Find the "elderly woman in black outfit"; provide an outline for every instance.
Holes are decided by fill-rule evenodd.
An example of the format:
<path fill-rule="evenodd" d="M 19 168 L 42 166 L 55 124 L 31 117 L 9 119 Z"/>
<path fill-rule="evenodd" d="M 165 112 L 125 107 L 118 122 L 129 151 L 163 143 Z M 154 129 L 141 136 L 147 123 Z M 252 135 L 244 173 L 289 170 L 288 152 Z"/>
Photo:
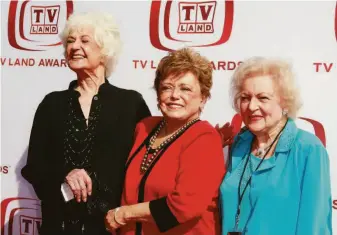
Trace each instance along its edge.
<path fill-rule="evenodd" d="M 70 16 L 62 34 L 65 50 L 65 55 L 70 69 L 77 73 L 77 80 L 71 82 L 68 90 L 53 92 L 47 95 L 39 105 L 35 115 L 29 145 L 27 164 L 22 170 L 22 176 L 31 183 L 37 195 L 42 202 L 42 222 L 41 235 L 75 235 L 79 234 L 94 235 L 108 234 L 104 225 L 104 217 L 107 211 L 117 207 L 120 202 L 124 177 L 124 165 L 133 143 L 133 136 L 136 123 L 150 114 L 149 110 L 141 95 L 135 91 L 121 89 L 109 84 L 106 78 L 111 74 L 120 49 L 120 42 L 119 31 L 110 15 L 99 13 L 82 13 Z M 75 198 L 66 203 L 62 197 L 61 186 L 64 181 L 70 186 Z"/>

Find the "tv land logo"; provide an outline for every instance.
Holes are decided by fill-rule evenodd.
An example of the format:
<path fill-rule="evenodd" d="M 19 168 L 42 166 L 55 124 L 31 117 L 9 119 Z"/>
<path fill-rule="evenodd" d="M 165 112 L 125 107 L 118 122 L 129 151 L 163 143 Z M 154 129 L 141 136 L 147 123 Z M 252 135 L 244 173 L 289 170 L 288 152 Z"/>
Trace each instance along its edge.
<path fill-rule="evenodd" d="M 216 1 L 212 2 L 195 3 L 183 2 L 179 2 L 179 20 L 178 33 L 214 33 L 214 15 L 216 7 Z"/>
<path fill-rule="evenodd" d="M 33 34 L 58 34 L 58 23 L 60 10 L 60 6 L 50 6 L 46 7 L 32 6 L 31 9 L 31 28 L 30 33 Z"/>
<path fill-rule="evenodd" d="M 149 31 L 150 29 L 150 40 L 153 46 L 158 49 L 167 51 L 171 51 L 184 46 L 199 47 L 217 46 L 223 44 L 229 40 L 232 31 L 234 11 L 234 0 L 216 1 L 163 1 L 153 0 L 151 5 Z"/>
<path fill-rule="evenodd" d="M 38 235 L 42 224 L 41 220 L 41 216 L 40 201 L 35 199 L 27 198 L 6 198 L 1 203 L 1 235 Z"/>
<path fill-rule="evenodd" d="M 9 5 L 8 20 L 8 40 L 10 45 L 16 49 L 30 51 L 44 51 L 53 48 L 62 44 L 58 36 L 59 30 L 63 28 L 68 17 L 73 11 L 73 4 L 72 0 L 56 1 L 56 5 L 51 2 L 46 2 L 25 0 L 23 1 L 12 0 Z"/>

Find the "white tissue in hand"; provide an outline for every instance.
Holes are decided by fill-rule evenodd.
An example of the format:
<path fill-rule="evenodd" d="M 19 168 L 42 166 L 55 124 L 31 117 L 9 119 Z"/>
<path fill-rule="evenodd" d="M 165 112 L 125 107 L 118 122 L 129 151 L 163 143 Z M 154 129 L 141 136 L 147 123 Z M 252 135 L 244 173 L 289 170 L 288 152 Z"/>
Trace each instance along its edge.
<path fill-rule="evenodd" d="M 74 195 L 70 187 L 67 183 L 62 183 L 61 186 L 61 190 L 63 197 L 66 203 L 67 202 L 71 200 L 74 199 Z"/>

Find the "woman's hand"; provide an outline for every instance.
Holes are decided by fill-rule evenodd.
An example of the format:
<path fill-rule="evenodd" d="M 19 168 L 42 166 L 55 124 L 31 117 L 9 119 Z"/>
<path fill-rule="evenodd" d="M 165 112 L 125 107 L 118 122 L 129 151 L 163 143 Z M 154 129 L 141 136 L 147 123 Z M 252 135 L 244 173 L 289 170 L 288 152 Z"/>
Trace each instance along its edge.
<path fill-rule="evenodd" d="M 220 127 L 218 123 L 215 127 L 215 128 L 221 136 L 222 142 L 223 147 L 227 146 L 231 144 L 232 144 L 234 137 L 233 126 L 228 122 L 221 127 Z"/>
<path fill-rule="evenodd" d="M 117 229 L 125 225 L 126 225 L 127 221 L 126 220 L 126 214 L 127 206 L 121 206 L 123 207 L 119 207 L 112 210 L 109 210 L 105 218 L 105 224 L 107 231 L 112 232 L 113 232 Z"/>
<path fill-rule="evenodd" d="M 86 202 L 88 196 L 90 196 L 92 192 L 92 183 L 91 179 L 87 173 L 84 169 L 72 169 L 74 170 L 70 171 L 66 177 L 66 181 L 69 185 L 72 190 L 77 201 L 78 202 L 82 202 L 80 201 Z"/>

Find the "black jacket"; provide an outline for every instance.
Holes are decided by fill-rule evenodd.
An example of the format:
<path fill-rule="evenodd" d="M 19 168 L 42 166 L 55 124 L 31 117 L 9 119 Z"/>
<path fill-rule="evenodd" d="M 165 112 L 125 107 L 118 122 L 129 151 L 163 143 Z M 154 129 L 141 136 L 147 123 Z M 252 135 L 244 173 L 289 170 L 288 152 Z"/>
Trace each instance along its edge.
<path fill-rule="evenodd" d="M 37 195 L 41 201 L 42 213 L 42 222 L 41 235 L 61 234 L 60 230 L 63 220 L 62 209 L 64 205 L 64 201 L 61 194 L 60 187 L 68 173 L 64 171 L 63 143 L 66 125 L 65 124 L 68 113 L 68 98 L 74 90 L 71 88 L 67 90 L 49 93 L 43 100 L 38 107 L 35 115 L 30 138 L 28 153 L 27 164 L 22 170 L 22 176 L 32 184 Z M 113 208 L 117 207 L 120 203 L 124 178 L 125 163 L 132 146 L 135 126 L 142 119 L 150 115 L 150 112 L 145 102 L 140 94 L 135 91 L 118 88 L 110 84 L 106 81 L 99 89 L 98 97 L 102 100 L 102 106 L 99 121 L 96 132 L 96 139 L 93 151 L 93 160 L 92 167 L 98 172 L 99 180 L 103 182 L 113 190 L 114 194 L 109 203 Z M 70 86 L 71 87 L 77 82 L 73 81 Z M 100 220 L 104 223 L 104 218 L 97 218 Z"/>

